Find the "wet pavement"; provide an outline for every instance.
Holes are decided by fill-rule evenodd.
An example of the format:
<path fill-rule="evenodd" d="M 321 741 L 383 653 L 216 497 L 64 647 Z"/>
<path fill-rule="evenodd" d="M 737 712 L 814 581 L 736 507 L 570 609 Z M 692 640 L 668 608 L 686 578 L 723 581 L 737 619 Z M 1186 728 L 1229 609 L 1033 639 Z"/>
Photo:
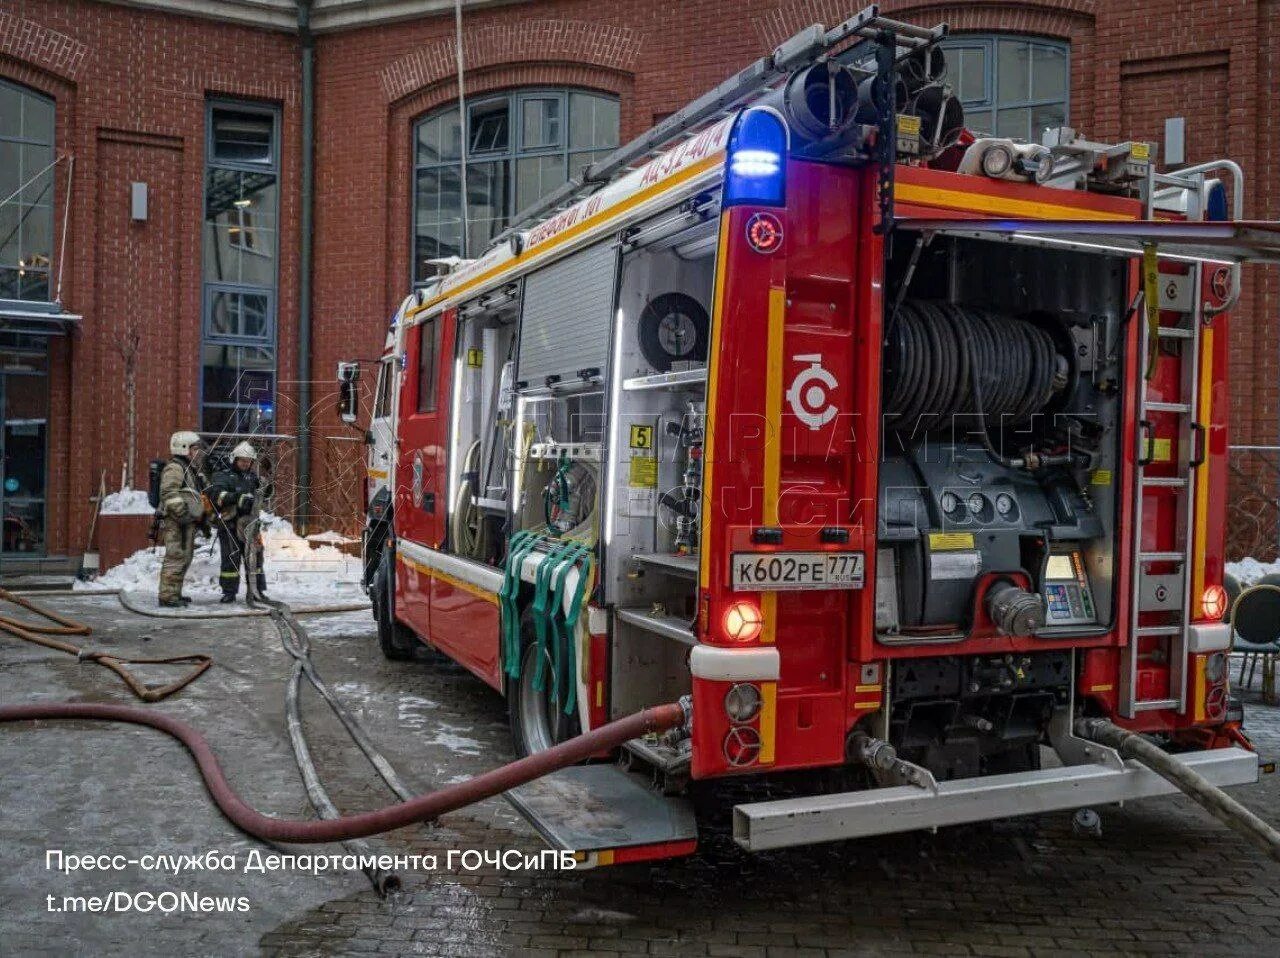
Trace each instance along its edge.
<path fill-rule="evenodd" d="M 446 956 L 612 954 L 753 956 L 935 954 L 957 955 L 1274 954 L 1280 935 L 1280 865 L 1267 861 L 1184 798 L 1158 799 L 1103 811 L 1102 838 L 1074 834 L 1067 813 L 756 855 L 742 853 L 715 822 L 694 858 L 573 873 L 510 871 L 445 867 L 450 850 L 539 850 L 543 843 L 501 798 L 450 814 L 436 826 L 407 828 L 373 841 L 378 852 L 438 858 L 436 872 L 401 871 L 405 889 L 391 899 L 379 899 L 361 873 L 244 869 L 256 856 L 342 852 L 337 846 L 271 848 L 239 833 L 213 809 L 182 747 L 151 729 L 46 722 L 38 727 L 0 726 L 0 954 L 405 954 Z M 56 596 L 37 600 L 94 626 L 93 646 L 151 656 L 210 651 L 217 663 L 208 675 L 157 708 L 192 722 L 209 737 L 233 786 L 256 808 L 277 816 L 312 817 L 283 726 L 283 689 L 291 664 L 270 621 L 256 618 L 180 622 L 139 617 L 108 596 Z M 502 700 L 461 668 L 427 652 L 410 664 L 382 659 L 367 611 L 309 617 L 315 664 L 412 787 L 426 789 L 476 773 L 512 757 Z M 104 669 L 0 635 L 0 703 L 41 700 L 132 701 L 121 683 Z M 346 812 L 376 808 L 392 798 L 322 702 L 307 689 L 303 711 L 319 773 L 336 804 Z M 183 867 L 60 871 L 46 866 L 49 851 L 67 855 L 174 856 Z M 1248 705 L 1248 730 L 1264 754 L 1280 754 L 1280 709 Z M 1280 825 L 1280 775 L 1234 793 L 1268 821 Z M 67 910 L 111 892 L 120 892 L 106 914 Z M 189 867 L 209 854 L 235 868 Z"/>

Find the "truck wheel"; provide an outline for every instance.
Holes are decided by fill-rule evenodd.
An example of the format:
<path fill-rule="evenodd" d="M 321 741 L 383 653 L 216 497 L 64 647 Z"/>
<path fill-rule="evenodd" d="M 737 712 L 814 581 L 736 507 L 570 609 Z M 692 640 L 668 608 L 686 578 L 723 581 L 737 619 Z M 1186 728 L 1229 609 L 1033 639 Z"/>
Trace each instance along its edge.
<path fill-rule="evenodd" d="M 409 660 L 413 658 L 417 640 L 412 630 L 394 619 L 394 580 L 391 550 L 386 548 L 382 554 L 376 575 L 372 598 L 380 648 L 387 659 L 398 661 Z"/>
<path fill-rule="evenodd" d="M 577 715 L 565 716 L 562 701 L 553 699 L 549 654 L 547 658 L 545 687 L 540 693 L 534 687 L 538 649 L 531 618 L 527 612 L 521 622 L 521 667 L 518 679 L 508 679 L 508 705 L 510 724 L 516 752 L 522 757 L 543 751 L 580 733 L 580 726 Z"/>

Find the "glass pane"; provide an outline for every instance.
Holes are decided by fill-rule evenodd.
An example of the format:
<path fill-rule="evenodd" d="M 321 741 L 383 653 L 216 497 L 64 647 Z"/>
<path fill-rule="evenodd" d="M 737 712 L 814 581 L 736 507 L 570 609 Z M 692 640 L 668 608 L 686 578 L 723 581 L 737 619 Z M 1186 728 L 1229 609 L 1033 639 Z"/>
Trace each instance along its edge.
<path fill-rule="evenodd" d="M 437 358 L 440 323 L 433 319 L 428 321 L 419 327 L 419 354 L 417 412 L 421 413 L 433 411 L 437 408 L 436 387 Z"/>
<path fill-rule="evenodd" d="M 274 400 L 274 349 L 267 347 L 252 347 L 207 343 L 202 347 L 203 383 L 203 399 L 205 403 L 235 403 L 271 406 Z"/>
<path fill-rule="evenodd" d="M 216 291 L 210 297 L 209 314 L 205 333 L 210 336 L 229 337 L 265 338 L 270 330 L 269 298 L 265 294 Z"/>
<path fill-rule="evenodd" d="M 503 152 L 509 147 L 509 100 L 504 98 L 475 105 L 469 108 L 470 126 L 470 153 Z"/>
<path fill-rule="evenodd" d="M 485 163 L 468 164 L 468 208 L 469 230 L 467 256 L 474 256 L 482 252 L 489 240 L 504 228 L 509 212 L 509 163 L 505 161 Z"/>
<path fill-rule="evenodd" d="M 205 219 L 219 222 L 222 226 L 245 225 L 247 218 L 253 227 L 275 230 L 276 226 L 278 186 L 276 174 L 239 171 L 213 168 L 208 170 L 206 180 Z"/>
<path fill-rule="evenodd" d="M 971 111 L 965 110 L 965 124 L 967 128 L 976 133 L 989 134 L 993 133 L 991 111 L 987 110 Z"/>
<path fill-rule="evenodd" d="M 6 497 L 43 498 L 45 489 L 45 442 L 48 417 L 48 380 L 46 376 L 26 375 L 5 376 L 4 447 L 5 457 L 4 490 Z"/>
<path fill-rule="evenodd" d="M 1030 98 L 1029 75 L 1030 70 L 1029 57 L 1029 45 L 1023 41 L 999 40 L 998 45 L 998 62 L 997 66 L 998 84 L 998 103 L 1024 102 Z"/>
<path fill-rule="evenodd" d="M 20 343 L 11 343 L 0 345 L 0 370 L 9 373 L 47 373 L 48 367 L 47 349 L 42 345 L 24 346 Z M 41 343 L 43 339 L 36 339 L 36 343 Z"/>
<path fill-rule="evenodd" d="M 17 268 L 0 266 L 0 299 L 17 299 L 19 295 L 19 278 Z"/>
<path fill-rule="evenodd" d="M 52 144 L 54 136 L 54 103 L 42 97 L 33 95 L 25 95 L 23 99 L 23 139 L 40 143 Z"/>
<path fill-rule="evenodd" d="M 570 93 L 570 148 L 574 150 L 617 146 L 619 135 L 619 102 L 613 99 L 584 93 Z"/>
<path fill-rule="evenodd" d="M 21 196 L 22 202 L 48 205 L 52 204 L 53 172 L 49 167 L 53 160 L 52 147 L 30 144 L 22 146 L 22 181 L 25 185 Z"/>
<path fill-rule="evenodd" d="M 11 137 L 15 138 L 20 137 L 22 126 L 21 102 L 24 96 L 17 88 L 4 83 L 0 83 L 0 137 Z"/>
<path fill-rule="evenodd" d="M 416 164 L 421 165 L 433 164 L 446 160 L 459 158 L 461 151 L 461 134 L 458 109 L 452 108 L 419 123 L 417 129 L 417 141 Z"/>
<path fill-rule="evenodd" d="M 1030 111 L 1026 108 L 1018 108 L 1014 109 L 1002 109 L 998 111 L 995 132 L 997 136 L 1025 139 L 1029 137 L 1029 127 Z"/>
<path fill-rule="evenodd" d="M 1065 100 L 1067 93 L 1067 58 L 1065 49 L 1061 47 L 1036 45 L 1031 48 L 1032 78 L 1032 98 L 1039 100 Z"/>
<path fill-rule="evenodd" d="M 15 203 L 0 205 L 0 266 L 17 267 L 20 257 L 20 207 Z"/>
<path fill-rule="evenodd" d="M 524 209 L 566 181 L 565 158 L 559 154 L 545 156 L 522 159 L 517 161 L 517 175 L 515 211 Z"/>
<path fill-rule="evenodd" d="M 1031 136 L 1034 141 L 1041 142 L 1042 134 L 1045 129 L 1060 127 L 1066 124 L 1065 111 L 1062 104 L 1056 104 L 1033 108 L 1031 112 Z"/>
<path fill-rule="evenodd" d="M 522 131 L 521 144 L 524 149 L 533 149 L 555 147 L 561 145 L 561 100 L 557 97 L 541 97 L 522 100 Z"/>
<path fill-rule="evenodd" d="M 18 297 L 22 300 L 47 302 L 50 298 L 49 279 L 49 274 L 47 270 L 38 270 L 26 269 L 19 271 L 19 277 L 20 285 Z"/>
<path fill-rule="evenodd" d="M 962 102 L 984 102 L 987 96 L 985 87 L 986 61 L 986 47 L 967 47 L 945 51 L 950 56 L 950 63 L 956 70 L 956 76 L 952 81 Z"/>
<path fill-rule="evenodd" d="M 21 146 L 17 143 L 0 140 L 0 201 L 10 196 L 18 189 L 22 182 L 21 169 Z"/>
<path fill-rule="evenodd" d="M 21 212 L 21 258 L 18 266 L 29 268 L 48 268 L 50 264 L 50 241 L 51 219 L 50 210 L 43 207 L 22 207 Z"/>
<path fill-rule="evenodd" d="M 212 159 L 240 163 L 260 164 L 266 166 L 272 165 L 274 160 L 272 144 L 274 129 L 274 120 L 272 115 L 226 108 L 214 108 L 211 112 L 211 137 Z"/>
<path fill-rule="evenodd" d="M 0 548 L 7 553 L 44 553 L 44 503 L 40 501 L 31 502 L 13 501 L 6 499 L 3 517 L 3 532 Z"/>
<path fill-rule="evenodd" d="M 604 149 L 600 150 L 570 154 L 566 178 L 580 174 L 583 170 L 594 162 L 607 156 L 611 153 L 612 149 Z"/>

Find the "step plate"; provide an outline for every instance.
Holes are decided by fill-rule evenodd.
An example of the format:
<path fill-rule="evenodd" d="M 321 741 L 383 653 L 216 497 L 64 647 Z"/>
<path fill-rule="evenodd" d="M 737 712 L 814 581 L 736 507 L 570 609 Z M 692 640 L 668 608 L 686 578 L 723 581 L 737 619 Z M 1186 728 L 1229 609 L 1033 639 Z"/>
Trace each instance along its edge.
<path fill-rule="evenodd" d="M 697 830 L 692 804 L 685 798 L 665 796 L 648 787 L 648 777 L 628 773 L 613 765 L 599 764 L 568 767 L 505 793 L 508 800 L 524 816 L 552 847 L 583 853 L 618 852 L 617 861 L 692 853 L 696 844 Z M 640 848 L 649 846 L 676 846 L 666 849 L 653 849 L 654 854 L 625 854 L 619 850 Z M 607 862 L 593 855 L 600 865 Z"/>

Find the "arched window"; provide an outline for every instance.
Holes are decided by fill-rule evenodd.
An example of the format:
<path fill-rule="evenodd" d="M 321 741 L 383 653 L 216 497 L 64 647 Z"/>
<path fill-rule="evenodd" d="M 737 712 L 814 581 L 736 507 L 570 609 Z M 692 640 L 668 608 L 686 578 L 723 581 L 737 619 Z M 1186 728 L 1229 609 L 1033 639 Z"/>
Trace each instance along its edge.
<path fill-rule="evenodd" d="M 0 79 L 0 299 L 48 301 L 50 293 L 50 268 L 53 232 L 54 103 L 50 98 Z"/>
<path fill-rule="evenodd" d="M 521 90 L 468 100 L 467 146 L 468 238 L 463 249 L 460 186 L 462 132 L 457 105 L 439 110 L 414 124 L 414 280 L 419 283 L 435 274 L 429 260 L 456 255 L 474 256 L 521 211 L 619 144 L 619 102 L 614 98 L 578 90 Z"/>
<path fill-rule="evenodd" d="M 1012 35 L 952 35 L 943 42 L 948 64 L 948 81 L 964 106 L 967 126 L 975 131 L 1039 142 L 1044 129 L 1064 125 L 1068 120 L 1069 88 L 1069 49 L 1067 43 Z"/>

